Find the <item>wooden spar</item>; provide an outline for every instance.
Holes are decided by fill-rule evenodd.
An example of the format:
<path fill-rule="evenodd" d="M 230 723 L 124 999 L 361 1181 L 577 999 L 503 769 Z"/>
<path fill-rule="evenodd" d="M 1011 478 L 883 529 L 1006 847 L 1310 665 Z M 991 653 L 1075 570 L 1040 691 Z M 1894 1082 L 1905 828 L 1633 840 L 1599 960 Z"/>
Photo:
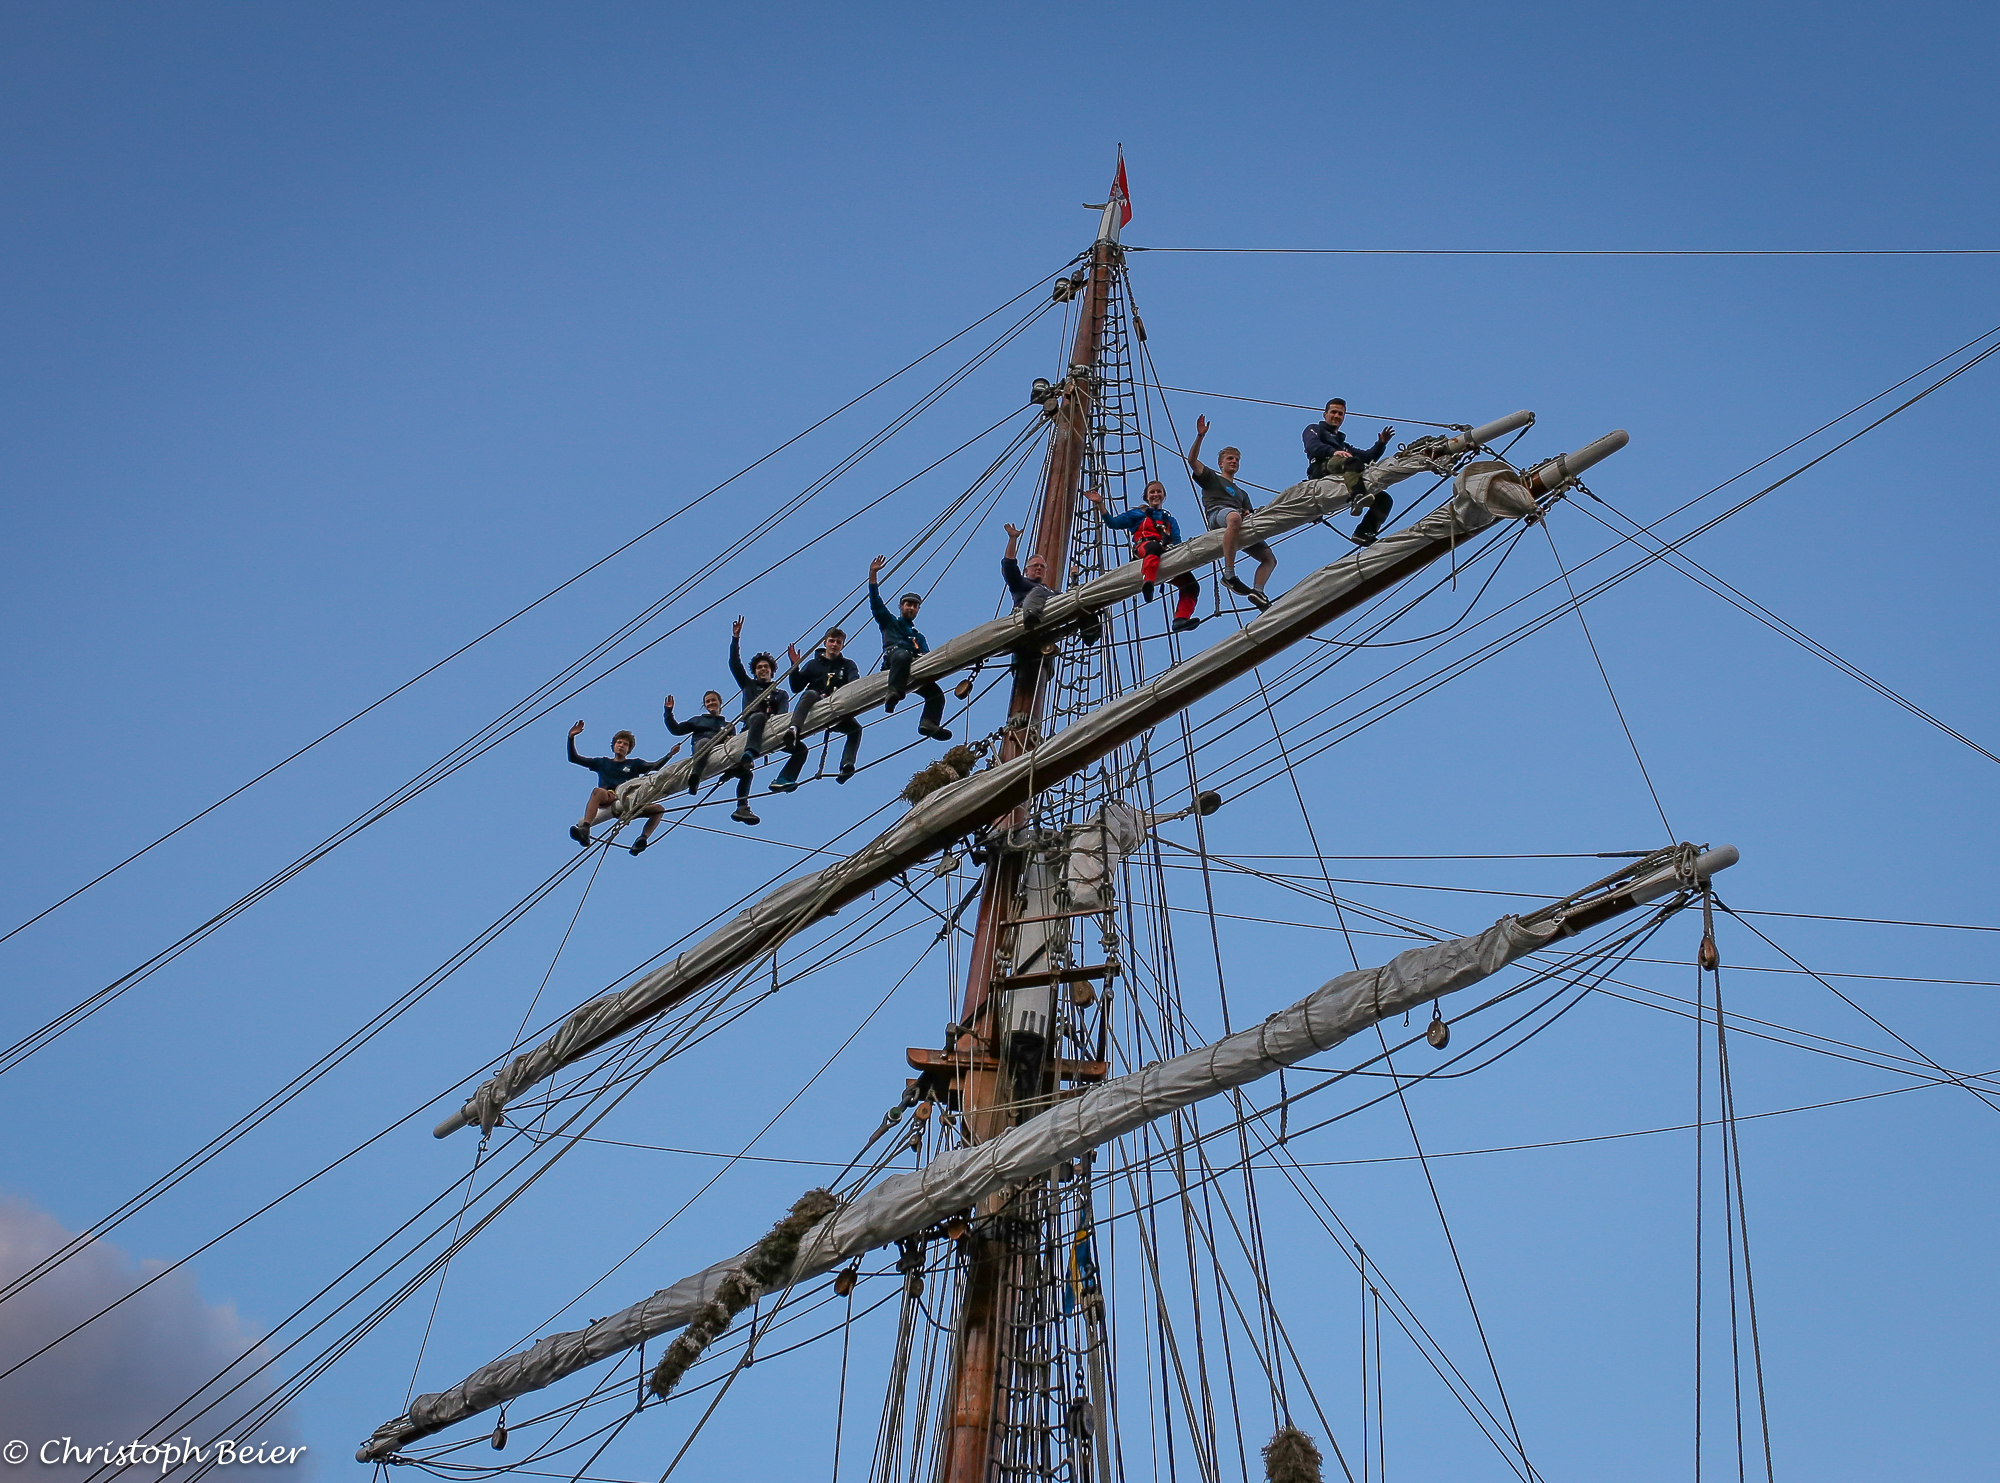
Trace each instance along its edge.
<path fill-rule="evenodd" d="M 999 1349 L 1011 1318 L 1013 1252 L 1003 1239 L 967 1237 L 968 1262 L 956 1324 L 949 1430 L 943 1441 L 939 1476 L 946 1483 L 985 1483 L 1003 1374 Z M 1090 275 L 1071 353 L 1069 384 L 1058 409 L 1040 515 L 1030 552 L 1045 558 L 1047 585 L 1057 587 L 1067 576 L 1069 545 L 1091 424 L 1095 372 L 1100 361 L 1112 279 L 1122 254 L 1117 242 L 1120 202 L 1108 203 L 1090 257 Z M 984 1141 L 1004 1129 L 995 1026 L 982 1023 L 1000 939 L 1023 865 L 1017 852 L 997 850 L 991 853 L 983 881 L 960 1023 L 979 1027 L 953 1043 L 985 1040 L 991 1055 L 969 1055 L 967 1070 L 957 1081 L 965 1129 L 972 1142 Z M 1040 722 L 1045 695 L 1044 664 L 1016 671 L 1007 715 L 1026 720 L 1002 739 L 1001 762 L 1017 757 Z M 1008 824 L 1020 823 L 1018 808 Z"/>
<path fill-rule="evenodd" d="M 434 1131 L 441 1138 L 465 1126 L 495 1127 L 509 1102 L 556 1071 L 656 1018 L 702 989 L 757 962 L 795 935 L 974 829 L 986 828 L 1038 792 L 1054 786 L 1331 621 L 1460 547 L 1467 538 L 1502 518 L 1529 513 L 1520 482 L 1511 482 L 1504 510 L 1477 499 L 1469 486 L 1419 520 L 1304 576 L 1264 613 L 1202 651 L 1056 732 L 1029 754 L 984 770 L 928 796 L 882 834 L 839 863 L 779 887 L 721 927 L 631 984 L 578 1007 L 547 1040 L 517 1056 L 480 1086 L 468 1102 Z M 1526 483 L 1536 493 L 1550 493 L 1627 442 L 1620 430 L 1544 465 Z M 1499 488 L 1488 465 L 1486 496 Z"/>

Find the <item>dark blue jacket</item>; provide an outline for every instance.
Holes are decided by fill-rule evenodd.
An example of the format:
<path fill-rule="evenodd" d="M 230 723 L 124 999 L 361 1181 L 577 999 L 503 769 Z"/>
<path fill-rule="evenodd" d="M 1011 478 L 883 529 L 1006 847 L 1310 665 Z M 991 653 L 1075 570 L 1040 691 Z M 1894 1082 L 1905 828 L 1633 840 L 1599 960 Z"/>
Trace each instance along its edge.
<path fill-rule="evenodd" d="M 1010 557 L 1002 557 L 1001 564 L 1003 579 L 1013 599 L 1013 605 L 1017 609 L 1038 591 L 1053 595 L 1053 590 L 1044 583 L 1025 578 L 1016 560 Z"/>
<path fill-rule="evenodd" d="M 670 708 L 663 708 L 664 723 L 672 734 L 679 735 L 695 735 L 697 747 L 713 742 L 722 734 L 733 730 L 732 724 L 725 715 L 701 712 L 684 722 L 677 721 Z"/>
<path fill-rule="evenodd" d="M 929 647 L 927 641 L 912 621 L 890 611 L 881 600 L 877 583 L 871 581 L 869 585 L 869 600 L 873 616 L 881 632 L 884 648 L 908 648 L 918 655 L 927 654 Z"/>
<path fill-rule="evenodd" d="M 819 696 L 828 696 L 843 685 L 854 682 L 859 676 L 858 666 L 843 653 L 839 658 L 829 658 L 822 648 L 789 672 L 788 681 L 794 694 L 810 691 Z"/>
<path fill-rule="evenodd" d="M 1158 522 L 1164 524 L 1168 531 L 1168 545 L 1177 544 L 1183 539 L 1179 525 L 1174 516 L 1163 508 L 1155 511 L 1143 505 L 1117 514 L 1109 514 L 1099 505 L 1100 515 L 1104 523 L 1112 529 L 1125 530 L 1135 530 L 1149 514 Z"/>
<path fill-rule="evenodd" d="M 1387 447 L 1388 436 L 1381 436 L 1370 449 L 1360 449 L 1349 443 L 1344 433 L 1322 421 L 1317 421 L 1303 429 L 1302 438 L 1308 467 L 1339 452 L 1347 452 L 1353 455 L 1349 466 L 1357 469 L 1380 458 Z"/>
<path fill-rule="evenodd" d="M 731 671 L 741 691 L 745 716 L 753 715 L 760 711 L 770 714 L 786 714 L 790 705 L 782 687 L 775 679 L 769 681 L 759 680 L 745 670 L 740 658 L 740 640 L 732 635 L 729 660 Z"/>
<path fill-rule="evenodd" d="M 568 740 L 568 757 L 570 762 L 589 769 L 597 774 L 600 786 L 614 790 L 624 781 L 653 771 L 663 764 L 629 756 L 623 759 L 615 757 L 584 757 L 577 752 L 573 737 Z"/>

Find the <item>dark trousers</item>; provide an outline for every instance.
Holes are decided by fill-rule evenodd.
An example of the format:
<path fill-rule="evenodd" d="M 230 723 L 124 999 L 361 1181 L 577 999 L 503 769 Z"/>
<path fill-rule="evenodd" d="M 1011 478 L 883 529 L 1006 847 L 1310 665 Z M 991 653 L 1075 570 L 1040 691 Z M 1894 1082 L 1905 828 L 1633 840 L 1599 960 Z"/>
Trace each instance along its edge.
<path fill-rule="evenodd" d="M 691 795 L 697 791 L 710 756 L 720 744 L 733 735 L 733 730 L 725 729 L 698 746 L 691 759 L 691 771 L 687 790 Z M 749 796 L 752 778 L 752 766 L 746 753 L 735 768 L 720 775 L 726 778 L 736 778 L 738 799 L 743 802 Z"/>
<path fill-rule="evenodd" d="M 795 735 L 788 749 L 788 760 L 780 776 L 794 782 L 801 773 L 809 754 L 803 740 L 804 728 L 810 713 L 821 698 L 816 692 L 808 691 L 802 694 L 791 717 Z M 852 769 L 855 764 L 862 735 L 861 725 L 854 718 L 848 717 L 834 722 L 828 729 L 843 736 L 844 742 L 839 765 L 842 770 Z"/>
<path fill-rule="evenodd" d="M 1375 496 L 1369 503 L 1356 532 L 1357 536 L 1371 536 L 1378 533 L 1384 521 L 1393 507 L 1393 501 L 1389 493 L 1383 492 Z"/>
<path fill-rule="evenodd" d="M 891 692 L 888 705 L 891 710 L 911 690 L 910 671 L 916 655 L 909 647 L 897 646 L 884 650 L 884 667 L 890 676 Z M 941 724 L 945 703 L 944 693 L 935 682 L 925 681 L 915 685 L 914 690 L 924 701 L 919 728 L 937 727 Z"/>
<path fill-rule="evenodd" d="M 1011 670 L 1013 686 L 1017 692 L 1038 682 L 1050 657 L 1044 654 L 1040 644 L 1027 644 L 1015 648 L 1011 655 Z"/>

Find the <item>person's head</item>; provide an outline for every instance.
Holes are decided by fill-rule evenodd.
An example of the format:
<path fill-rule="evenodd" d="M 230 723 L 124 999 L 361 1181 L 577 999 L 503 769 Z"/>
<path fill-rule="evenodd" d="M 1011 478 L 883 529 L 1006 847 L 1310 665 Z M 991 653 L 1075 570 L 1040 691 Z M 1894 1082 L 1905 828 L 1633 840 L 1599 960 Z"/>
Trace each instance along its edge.
<path fill-rule="evenodd" d="M 904 593 L 900 601 L 900 608 L 902 616 L 906 619 L 913 619 L 917 616 L 923 601 L 922 596 L 913 592 Z"/>
<path fill-rule="evenodd" d="M 1241 458 L 1240 450 L 1234 447 L 1225 447 L 1217 454 L 1217 468 L 1226 477 L 1233 478 L 1240 466 Z"/>
<path fill-rule="evenodd" d="M 829 629 L 824 636 L 822 646 L 824 652 L 829 658 L 839 657 L 844 647 L 846 636 L 842 629 L 835 627 Z"/>
<path fill-rule="evenodd" d="M 720 693 L 714 690 L 709 690 L 703 694 L 703 705 L 705 710 L 712 714 L 720 713 L 723 703 L 723 698 Z"/>
<path fill-rule="evenodd" d="M 614 755 L 620 759 L 627 757 L 636 745 L 636 736 L 630 730 L 620 730 L 612 737 L 612 748 Z"/>
<path fill-rule="evenodd" d="M 1147 506 L 1156 509 L 1163 507 L 1167 497 L 1166 488 L 1161 481 L 1153 480 L 1146 485 L 1142 494 L 1142 499 Z"/>
<path fill-rule="evenodd" d="M 752 656 L 750 663 L 750 670 L 754 678 L 765 681 L 772 679 L 775 675 L 777 666 L 774 656 L 767 652 L 761 652 Z"/>
<path fill-rule="evenodd" d="M 1044 579 L 1047 568 L 1046 559 L 1039 554 L 1031 554 L 1022 564 L 1022 571 L 1025 578 L 1033 582 L 1039 582 Z"/>
<path fill-rule="evenodd" d="M 1343 398 L 1333 398 L 1326 403 L 1323 420 L 1332 428 L 1338 429 L 1346 416 L 1347 404 Z"/>

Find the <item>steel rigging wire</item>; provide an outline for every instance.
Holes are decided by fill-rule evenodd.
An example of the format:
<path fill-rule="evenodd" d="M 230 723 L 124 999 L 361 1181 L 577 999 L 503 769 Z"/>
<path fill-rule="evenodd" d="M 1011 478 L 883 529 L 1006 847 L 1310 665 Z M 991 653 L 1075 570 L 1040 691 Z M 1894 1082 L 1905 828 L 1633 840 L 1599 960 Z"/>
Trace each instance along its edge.
<path fill-rule="evenodd" d="M 853 464 L 948 391 L 1046 312 L 1038 307 L 923 398 L 781 510 L 756 525 L 579 658 L 381 800 L 205 922 L 127 973 L 0 1052 L 0 1075 L 5 1073 L 181 955 L 343 844 L 575 696 L 627 664 L 917 480 L 1018 416 L 1012 412 L 879 496 L 831 524 L 772 563 L 608 667 L 551 700 L 547 698 L 631 636 L 643 624 L 776 528 L 776 521 L 795 512 Z"/>
<path fill-rule="evenodd" d="M 0 935 L 2 943 L 84 893 L 220 807 L 272 775 L 543 604 L 806 437 L 1043 286 L 1048 277 L 1044 274 L 1023 291 L 914 359 L 642 531 L 360 709 L 309 742 L 39 912 Z"/>
<path fill-rule="evenodd" d="M 427 1283 L 430 1276 L 442 1270 L 442 1265 L 449 1262 L 451 1256 L 474 1238 L 515 1200 L 519 1197 L 567 1152 L 574 1142 L 583 1140 L 568 1134 L 567 1129 L 591 1111 L 602 1097 L 611 1090 L 611 1084 L 599 1089 L 599 1094 L 576 1111 L 562 1129 L 557 1130 L 545 1139 L 539 1141 L 531 1136 L 527 1139 L 531 1146 L 527 1152 L 523 1153 L 506 1173 L 494 1177 L 479 1197 L 484 1200 L 499 1189 L 502 1181 L 521 1168 L 547 1145 L 555 1144 L 555 1151 L 546 1158 L 541 1166 L 526 1176 L 520 1184 L 508 1192 L 493 1209 L 482 1215 L 471 1230 L 449 1244 L 445 1250 L 428 1264 L 412 1279 L 399 1289 L 355 1326 L 337 1338 L 334 1345 L 308 1361 L 305 1368 L 295 1373 L 279 1390 L 271 1394 L 282 1397 L 273 1405 L 268 1397 L 256 1404 L 268 1413 L 262 1417 L 256 1417 L 256 1408 L 238 1417 L 217 1435 L 229 1433 L 231 1427 L 237 1427 L 246 1422 L 259 1425 L 298 1392 L 329 1365 L 336 1360 L 382 1321 L 404 1301 Z M 253 1370 L 228 1391 L 224 1392 L 225 1396 L 246 1383 L 250 1377 L 267 1368 L 280 1357 L 294 1348 L 312 1333 L 322 1327 L 343 1309 L 350 1305 L 369 1289 L 386 1278 L 409 1257 L 399 1257 L 375 1277 L 286 1346 Z M 331 1292 L 338 1283 L 356 1270 L 398 1233 L 423 1215 L 421 1211 L 402 1226 L 344 1273 L 276 1326 L 272 1332 L 279 1332 L 296 1318 L 300 1317 L 320 1298 Z M 928 954 L 934 943 L 926 943 L 915 962 L 883 997 L 876 1007 L 877 1011 L 887 1003 L 889 999 Z M 610 1099 L 610 1103 L 589 1120 L 585 1128 L 594 1127 L 617 1106 L 638 1082 L 634 1080 L 631 1085 Z M 191 1405 L 212 1385 L 218 1383 L 243 1361 L 239 1361 L 225 1368 L 219 1376 L 205 1384 L 184 1402 L 182 1406 Z M 190 1425 L 218 1402 L 212 1402 L 190 1417 L 183 1417 L 176 1422 L 173 1413 L 161 1420 L 160 1425 L 172 1424 L 182 1426 Z M 830 1066 L 833 1060 L 847 1048 L 874 1016 L 873 1011 L 853 1031 L 846 1042 L 829 1057 L 826 1065 Z M 654 1059 L 646 1069 L 647 1074 L 671 1056 L 687 1049 L 687 1044 L 669 1048 L 665 1053 Z M 448 1197 L 458 1186 L 462 1179 L 455 1179 L 425 1209 L 431 1209 Z M 444 1229 L 442 1224 L 437 1229 L 425 1234 L 411 1250 L 410 1255 Z M 792 1102 L 802 1095 L 826 1068 L 822 1066 L 821 1070 L 794 1095 Z M 889 914 L 901 909 L 901 903 L 897 901 L 889 903 Z M 758 1000 L 768 995 L 758 995 Z M 636 1249 L 626 1259 L 636 1254 Z M 699 1038 L 706 1039 L 706 1033 Z M 780 1109 L 780 1117 L 785 1109 Z M 515 1141 L 510 1137 L 507 1142 Z M 584 1295 L 579 1293 L 578 1300 Z"/>
<path fill-rule="evenodd" d="M 1963 367 L 1959 369 L 1961 369 L 1962 370 L 1966 368 Z M 1959 373 L 1956 372 L 1953 373 L 1954 375 Z M 1914 401 L 1916 399 L 1913 398 L 1912 400 Z M 1889 415 L 1895 415 L 1893 413 Z M 1867 429 L 1862 430 L 1865 432 L 1866 430 Z M 1858 436 L 1859 436 L 1859 434 L 1855 435 Z M 1725 518 L 1727 517 L 1723 517 L 1721 518 Z M 1931 388 L 1934 389 L 1936 388 Z M 1764 491 L 1767 492 L 1769 491 Z M 1682 538 L 1685 539 L 1687 538 Z M 1990 353 L 1989 351 L 1988 353 Z M 1948 377 L 1947 379 L 1949 379 Z M 1900 410 L 1899 408 L 1898 410 Z M 1884 420 L 1886 420 L 1885 418 Z M 1775 487 L 1774 485 L 1773 487 Z M 1906 403 L 1906 405 L 1907 405 L 1907 404 Z M 1879 425 L 1879 424 L 1878 423 L 1878 425 Z M 1850 439 L 1850 441 L 1851 441 L 1851 440 Z M 1823 456 L 1824 456 L 1824 455 L 1823 454 Z M 1782 482 L 1782 481 L 1781 480 L 1781 482 Z M 1754 498 L 1754 497 L 1753 496 L 1753 498 Z M 1740 508 L 1740 507 L 1739 506 L 1739 508 Z"/>

